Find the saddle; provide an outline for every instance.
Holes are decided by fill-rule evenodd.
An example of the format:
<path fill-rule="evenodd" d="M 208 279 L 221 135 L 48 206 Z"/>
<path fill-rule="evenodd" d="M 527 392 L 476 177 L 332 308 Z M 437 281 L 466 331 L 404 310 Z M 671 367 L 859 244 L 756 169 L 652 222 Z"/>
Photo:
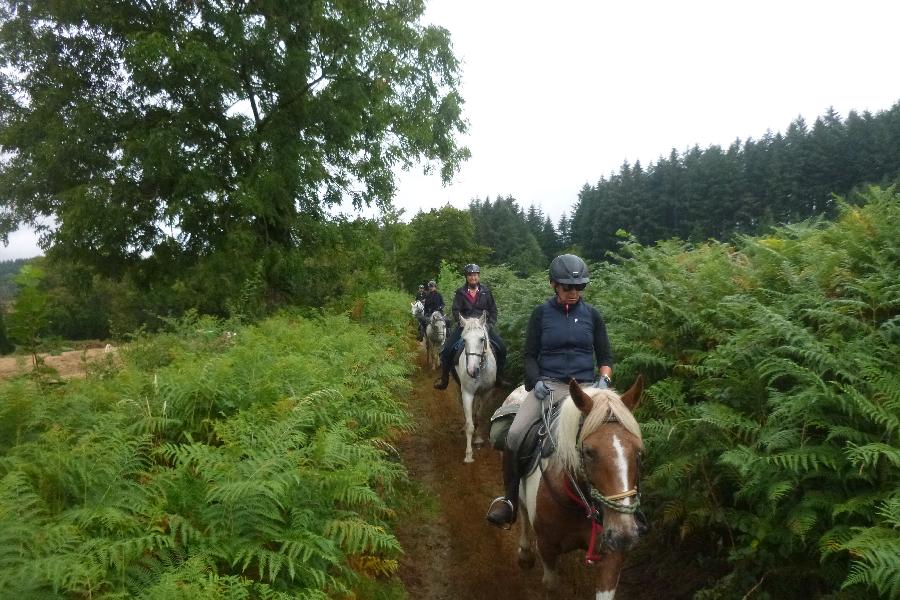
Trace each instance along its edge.
<path fill-rule="evenodd" d="M 537 467 L 540 459 L 549 457 L 554 452 L 555 448 L 542 418 L 531 424 L 518 449 L 517 456 L 518 473 L 520 477 L 528 477 Z M 516 390 L 507 399 L 494 413 L 490 420 L 490 437 L 493 448 L 500 450 L 507 450 L 506 443 L 507 434 L 511 425 L 517 414 L 521 402 L 527 393 L 523 390 L 516 397 Z M 557 417 L 562 403 L 557 403 L 552 407 L 549 419 L 551 424 Z"/>

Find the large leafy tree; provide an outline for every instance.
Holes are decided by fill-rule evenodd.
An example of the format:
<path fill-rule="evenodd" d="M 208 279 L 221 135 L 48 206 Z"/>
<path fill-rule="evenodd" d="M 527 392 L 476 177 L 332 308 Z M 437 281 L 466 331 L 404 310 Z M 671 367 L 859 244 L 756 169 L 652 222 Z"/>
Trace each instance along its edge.
<path fill-rule="evenodd" d="M 413 290 L 418 283 L 437 278 L 443 262 L 449 265 L 457 272 L 461 274 L 464 264 L 478 262 L 491 250 L 476 243 L 475 227 L 470 212 L 457 209 L 448 205 L 428 212 L 419 212 L 410 222 L 403 244 L 398 250 L 397 262 L 401 280 L 408 289 Z"/>
<path fill-rule="evenodd" d="M 420 25 L 424 0 L 135 0 L 127 2 L 0 0 L 0 241 L 23 222 L 38 227 L 51 254 L 87 264 L 112 277 L 141 270 L 156 277 L 215 254 L 260 255 L 307 248 L 316 241 L 312 231 L 330 205 L 350 199 L 356 205 L 388 205 L 394 190 L 394 170 L 423 160 L 427 170 L 438 167 L 446 180 L 469 153 L 454 140 L 465 128 L 458 91 L 458 67 L 446 29 Z"/>

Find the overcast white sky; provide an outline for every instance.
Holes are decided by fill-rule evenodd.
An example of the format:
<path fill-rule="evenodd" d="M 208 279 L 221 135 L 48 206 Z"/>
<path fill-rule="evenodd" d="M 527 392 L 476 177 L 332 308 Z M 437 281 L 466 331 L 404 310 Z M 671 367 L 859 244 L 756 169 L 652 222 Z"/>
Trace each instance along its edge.
<path fill-rule="evenodd" d="M 402 173 L 395 205 L 406 210 L 406 217 L 449 203 L 464 209 L 471 199 L 512 195 L 524 209 L 535 203 L 556 222 L 563 212 L 570 212 L 582 186 L 618 170 L 625 160 L 647 165 L 674 148 L 680 152 L 696 144 L 702 147 L 761 137 L 767 130 L 782 131 L 799 115 L 811 123 L 831 105 L 844 118 L 850 110 L 880 112 L 900 101 L 900 34 L 900 3 L 893 0 L 873 0 L 637 1 L 430 0 L 424 20 L 448 28 L 463 69 L 462 93 L 471 131 L 462 141 L 473 153 L 449 187 L 442 187 L 438 176 L 425 177 L 417 173 Z M 10 247 L 0 247 L 0 259 L 37 255 L 33 236 L 26 232 L 12 236 Z"/>

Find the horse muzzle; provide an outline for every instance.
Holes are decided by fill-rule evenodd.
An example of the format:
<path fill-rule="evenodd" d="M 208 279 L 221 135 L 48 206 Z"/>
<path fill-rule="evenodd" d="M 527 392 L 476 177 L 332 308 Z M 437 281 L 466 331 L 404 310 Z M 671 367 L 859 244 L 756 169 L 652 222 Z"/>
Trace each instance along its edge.
<path fill-rule="evenodd" d="M 615 528 L 604 530 L 602 537 L 602 544 L 609 550 L 615 552 L 626 552 L 632 548 L 638 540 L 640 532 L 638 527 L 625 529 Z"/>
<path fill-rule="evenodd" d="M 470 378 L 475 379 L 479 377 L 481 369 L 477 367 L 473 369 L 467 367 L 467 372 Z"/>

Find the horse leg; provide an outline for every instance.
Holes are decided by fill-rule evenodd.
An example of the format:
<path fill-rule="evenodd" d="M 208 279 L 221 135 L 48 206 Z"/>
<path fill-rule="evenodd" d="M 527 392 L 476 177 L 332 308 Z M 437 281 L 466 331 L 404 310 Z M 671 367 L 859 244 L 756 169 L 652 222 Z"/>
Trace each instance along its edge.
<path fill-rule="evenodd" d="M 473 444 L 476 450 L 483 447 L 484 443 L 482 422 L 483 420 L 483 408 L 484 402 L 483 393 L 479 391 L 475 393 L 473 401 L 473 428 L 474 436 Z"/>
<path fill-rule="evenodd" d="M 624 554 L 620 552 L 613 552 L 611 553 L 604 553 L 603 558 L 595 567 L 597 569 L 595 581 L 596 597 L 597 600 L 613 600 L 621 572 L 624 560 Z"/>
<path fill-rule="evenodd" d="M 474 394 L 463 387 L 461 390 L 461 396 L 465 418 L 466 446 L 466 451 L 464 460 L 465 464 L 474 462 L 472 444 L 472 440 L 474 428 L 473 421 L 473 412 Z"/>
<path fill-rule="evenodd" d="M 531 526 L 529 513 L 525 503 L 520 500 L 518 521 L 520 530 L 519 530 L 518 555 L 517 562 L 520 568 L 524 570 L 530 570 L 535 565 L 535 555 L 532 546 L 534 534 Z"/>
<path fill-rule="evenodd" d="M 558 552 L 546 553 L 539 548 L 543 570 L 542 583 L 548 598 L 555 598 L 555 593 L 559 587 L 559 575 L 557 570 L 558 562 Z"/>

